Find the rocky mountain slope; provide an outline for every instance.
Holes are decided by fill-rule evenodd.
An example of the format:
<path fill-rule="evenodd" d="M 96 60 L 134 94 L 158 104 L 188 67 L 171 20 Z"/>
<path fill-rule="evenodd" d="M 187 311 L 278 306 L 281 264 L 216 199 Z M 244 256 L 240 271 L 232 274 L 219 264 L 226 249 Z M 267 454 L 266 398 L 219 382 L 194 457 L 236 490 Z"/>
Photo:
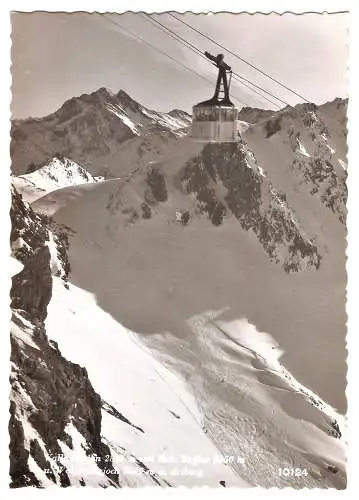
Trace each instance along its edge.
<path fill-rule="evenodd" d="M 335 105 L 339 107 L 338 117 L 334 123 L 335 110 L 327 105 L 326 110 L 330 110 L 329 118 L 325 117 L 329 111 L 323 112 L 321 108 L 311 104 L 302 105 L 276 113 L 273 117 L 250 128 L 246 134 L 246 139 L 255 152 L 258 161 L 264 164 L 268 163 L 272 165 L 270 173 L 271 177 L 277 186 L 288 196 L 295 191 L 300 192 L 307 190 L 314 196 L 320 198 L 321 203 L 331 210 L 344 224 L 345 220 L 347 190 L 346 189 L 346 132 L 344 112 L 346 108 L 345 102 L 340 101 Z M 277 165 L 274 165 L 273 159 L 277 159 Z"/>
<path fill-rule="evenodd" d="M 13 315 L 11 326 L 11 397 L 9 430 L 10 434 L 10 474 L 12 487 L 49 485 L 54 483 L 63 486 L 71 486 L 68 470 L 71 465 L 61 463 L 64 447 L 74 448 L 73 437 L 74 431 L 82 436 L 87 454 L 95 454 L 100 456 L 98 475 L 103 477 L 99 484 L 108 485 L 118 485 L 118 475 L 105 472 L 105 457 L 110 451 L 101 438 L 101 399 L 95 392 L 89 380 L 85 369 L 64 359 L 56 344 L 48 339 L 44 324 L 47 313 L 47 308 L 52 296 L 52 275 L 51 262 L 56 254 L 56 261 L 59 265 L 54 273 L 63 279 L 63 286 L 67 286 L 69 266 L 66 255 L 67 240 L 64 232 L 56 228 L 57 235 L 50 232 L 47 220 L 35 214 L 23 202 L 20 195 L 13 188 L 11 213 L 12 225 L 11 240 L 14 258 L 23 263 L 23 269 L 13 277 L 11 295 Z"/>
<path fill-rule="evenodd" d="M 20 474 L 12 473 L 14 485 L 33 484 L 63 484 L 130 485 L 204 485 L 345 487 L 345 419 L 333 407 L 345 412 L 345 237 L 346 197 L 345 100 L 322 106 L 302 105 L 273 114 L 245 111 L 249 124 L 236 144 L 198 144 L 183 134 L 187 116 L 178 110 L 165 115 L 147 110 L 122 93 L 111 96 L 101 88 L 97 93 L 77 98 L 46 119 L 14 124 L 14 173 L 20 173 L 28 159 L 46 157 L 47 151 L 57 150 L 79 164 L 91 181 L 81 184 L 73 178 L 66 187 L 49 186 L 47 194 L 32 201 L 31 209 L 14 191 L 12 250 L 25 267 L 13 279 L 13 387 L 22 386 L 21 399 L 13 388 L 11 457 Z M 55 432 L 37 423 L 55 419 L 46 409 L 56 386 L 65 411 Z M 39 356 L 39 348 L 43 353 L 42 374 L 37 380 L 36 371 L 25 372 L 23 358 Z M 65 467 L 65 479 L 61 479 L 52 458 L 59 448 L 74 467 Z M 299 465 L 308 473 L 285 479 L 277 474 L 279 468 Z M 62 117 L 68 139 L 52 140 L 52 129 L 57 130 Z M 34 434 L 48 465 L 31 444 Z M 113 467 L 106 469 L 98 465 L 108 455 Z M 72 405 L 78 389 L 82 398 L 78 409 Z M 188 454 L 203 461 L 189 466 Z M 90 137 L 95 138 L 102 146 L 91 148 Z M 40 124 L 47 123 L 48 131 L 40 135 Z M 148 416 L 156 404 L 156 420 Z M 85 474 L 84 462 L 94 473 Z M 92 182 L 102 172 L 106 178 Z M 87 120 L 89 108 L 94 120 Z"/>
<path fill-rule="evenodd" d="M 170 139 L 174 139 L 184 134 L 182 129 L 188 127 L 191 117 L 182 111 L 174 110 L 168 113 L 160 113 L 146 108 L 132 99 L 123 91 L 113 94 L 103 87 L 98 91 L 68 100 L 58 111 L 44 118 L 14 121 L 12 128 L 12 143 L 11 147 L 14 175 L 21 175 L 33 170 L 59 153 L 78 163 L 92 174 L 110 176 L 119 172 L 122 151 L 121 146 L 126 140 L 147 137 L 156 136 L 158 149 Z M 146 151 L 146 141 L 136 140 L 137 148 Z"/>

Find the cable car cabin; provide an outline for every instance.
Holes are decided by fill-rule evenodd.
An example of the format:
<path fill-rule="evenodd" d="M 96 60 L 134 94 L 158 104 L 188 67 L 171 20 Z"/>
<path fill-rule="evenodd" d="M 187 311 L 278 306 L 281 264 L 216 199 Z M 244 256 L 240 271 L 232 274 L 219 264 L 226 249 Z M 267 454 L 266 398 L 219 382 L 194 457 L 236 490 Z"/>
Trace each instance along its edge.
<path fill-rule="evenodd" d="M 238 109 L 233 106 L 229 106 L 215 105 L 211 106 L 199 104 L 193 107 L 192 124 L 192 137 L 194 140 L 210 142 L 231 142 L 239 140 L 238 113 Z"/>
<path fill-rule="evenodd" d="M 219 54 L 214 56 L 207 52 L 203 53 L 218 69 L 218 73 L 217 80 L 213 97 L 194 106 L 192 118 L 192 138 L 195 140 L 211 142 L 231 142 L 239 140 L 238 119 L 238 109 L 234 107 L 229 95 L 232 71 L 230 66 L 225 63 L 223 54 Z M 229 79 L 226 78 L 229 73 Z"/>

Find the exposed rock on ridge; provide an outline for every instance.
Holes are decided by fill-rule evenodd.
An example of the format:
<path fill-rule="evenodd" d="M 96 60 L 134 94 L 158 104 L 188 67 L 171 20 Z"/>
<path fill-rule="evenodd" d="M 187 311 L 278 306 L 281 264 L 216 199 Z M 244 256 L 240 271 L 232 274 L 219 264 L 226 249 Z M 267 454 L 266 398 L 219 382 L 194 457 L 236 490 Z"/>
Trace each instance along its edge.
<path fill-rule="evenodd" d="M 72 466 L 61 461 L 63 450 L 61 443 L 72 449 L 73 445 L 71 437 L 67 432 L 68 425 L 72 423 L 83 437 L 86 444 L 86 454 L 101 457 L 96 463 L 99 468 L 98 482 L 104 486 L 119 485 L 118 474 L 111 469 L 111 460 L 105 460 L 111 454 L 108 446 L 101 440 L 101 398 L 94 390 L 88 378 L 86 369 L 68 361 L 62 356 L 55 343 L 48 340 L 44 325 L 48 306 L 52 292 L 51 257 L 47 242 L 48 231 L 42 219 L 23 203 L 20 196 L 14 189 L 11 217 L 13 223 L 11 240 L 13 244 L 23 237 L 23 246 L 14 250 L 25 265 L 22 271 L 14 276 L 11 292 L 13 314 L 11 330 L 11 397 L 9 431 L 10 435 L 10 465 L 11 487 L 32 486 L 41 487 L 42 483 L 29 466 L 29 460 L 33 460 L 50 481 L 62 486 L 71 485 L 67 468 Z"/>

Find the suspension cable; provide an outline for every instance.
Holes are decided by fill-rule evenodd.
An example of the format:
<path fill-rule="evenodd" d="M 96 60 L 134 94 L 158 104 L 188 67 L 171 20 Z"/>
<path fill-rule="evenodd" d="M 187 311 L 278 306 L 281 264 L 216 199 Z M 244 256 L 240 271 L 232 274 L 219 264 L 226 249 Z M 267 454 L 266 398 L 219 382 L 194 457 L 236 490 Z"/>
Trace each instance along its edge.
<path fill-rule="evenodd" d="M 210 86 L 212 87 L 212 83 L 210 80 L 199 73 L 192 68 L 189 67 L 179 61 L 164 51 L 153 45 L 149 42 L 140 36 L 128 29 L 118 22 L 105 16 L 107 14 L 97 13 L 98 15 L 102 17 L 106 20 L 112 23 L 125 32 L 129 34 L 143 43 L 167 57 L 188 71 L 191 72 L 206 82 Z M 240 104 L 248 106 L 247 104 L 242 102 L 239 98 L 235 97 L 235 98 Z"/>
<path fill-rule="evenodd" d="M 168 15 L 175 19 L 179 22 L 185 25 L 203 37 L 206 38 L 216 45 L 232 55 L 246 64 L 279 85 L 298 97 L 306 102 L 310 101 L 305 97 L 300 94 L 281 82 L 264 71 L 224 46 L 209 36 L 205 34 L 198 29 L 169 12 L 168 11 Z"/>
<path fill-rule="evenodd" d="M 204 55 L 196 46 L 191 43 L 187 41 L 181 36 L 166 26 L 156 19 L 151 15 L 146 14 L 147 17 L 150 18 L 159 25 L 176 37 L 181 40 L 187 45 L 191 47 L 195 52 L 207 61 L 207 59 Z M 233 71 L 233 75 L 238 78 L 234 79 L 242 79 L 256 88 L 264 92 L 287 106 L 292 107 L 288 102 L 276 96 L 270 92 L 266 90 L 260 86 Z M 264 96 L 261 96 L 266 99 L 268 99 Z M 212 63 L 214 66 L 216 65 Z M 268 101 L 273 102 L 274 101 Z"/>
<path fill-rule="evenodd" d="M 283 99 L 280 98 L 275 95 L 267 90 L 244 77 L 233 71 L 233 75 L 235 80 L 241 81 L 241 84 L 253 91 L 255 90 L 251 88 L 244 84 L 241 80 L 243 80 L 257 89 L 258 89 L 270 96 L 279 101 L 283 104 L 290 107 L 290 108 L 295 109 L 292 105 Z M 202 53 L 199 49 L 189 42 L 188 42 L 182 37 L 166 26 L 161 23 L 157 20 L 152 17 L 152 15 L 146 15 L 158 24 L 177 37 L 182 40 L 183 40 L 186 45 L 190 45 L 193 49 L 195 51 L 202 57 L 207 60 L 207 59 Z M 278 105 L 264 96 L 260 93 L 256 92 L 257 94 L 262 95 L 263 98 L 274 104 Z M 167 13 L 179 21 L 181 21 L 174 16 L 170 13 Z M 226 48 L 225 50 L 229 52 Z M 184 22 L 184 20 L 183 23 L 188 24 Z"/>
<path fill-rule="evenodd" d="M 118 22 L 106 16 L 107 14 L 99 13 L 97 14 L 102 17 L 107 21 L 112 23 L 125 32 L 129 34 L 138 40 L 167 57 L 187 70 L 190 71 L 209 83 L 211 83 L 209 80 L 191 68 L 190 68 L 162 50 L 152 44 L 143 38 L 132 31 L 126 28 Z"/>
<path fill-rule="evenodd" d="M 157 27 L 176 40 L 181 42 L 188 48 L 208 62 L 209 62 L 205 56 L 200 49 L 191 43 L 186 40 L 180 35 L 175 32 L 149 14 L 145 14 L 144 18 L 147 20 L 152 22 L 152 24 L 156 23 Z M 250 91 L 254 92 L 272 104 L 273 104 L 279 108 L 278 104 L 270 99 L 263 95 L 258 91 L 247 85 L 249 84 L 262 91 L 286 105 L 290 106 L 290 104 L 254 83 L 240 75 L 232 71 L 233 75 L 233 78 L 241 83 L 245 87 L 247 87 Z M 214 66 L 216 66 L 214 63 L 210 63 Z M 243 82 L 244 80 L 247 84 Z M 238 98 L 235 99 L 239 100 Z"/>

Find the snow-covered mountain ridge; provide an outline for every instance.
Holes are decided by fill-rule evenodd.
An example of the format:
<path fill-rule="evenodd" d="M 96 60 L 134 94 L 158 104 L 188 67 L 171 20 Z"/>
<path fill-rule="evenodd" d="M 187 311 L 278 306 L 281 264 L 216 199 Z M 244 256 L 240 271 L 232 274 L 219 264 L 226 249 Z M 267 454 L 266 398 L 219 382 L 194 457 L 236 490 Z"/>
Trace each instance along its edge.
<path fill-rule="evenodd" d="M 16 175 L 21 175 L 33 169 L 33 165 L 40 165 L 56 155 L 60 154 L 78 163 L 88 170 L 92 175 L 105 175 L 111 172 L 115 172 L 121 153 L 121 144 L 130 139 L 156 134 L 175 139 L 183 135 L 183 131 L 190 123 L 191 117 L 182 111 L 174 110 L 168 113 L 162 113 L 151 110 L 137 103 L 125 92 L 121 90 L 117 94 L 113 94 L 104 87 L 95 92 L 71 99 L 65 102 L 59 110 L 52 114 L 43 118 L 13 121 L 12 132 L 12 149 L 13 171 Z"/>
<path fill-rule="evenodd" d="M 52 191 L 68 186 L 72 186 L 92 182 L 96 182 L 103 179 L 102 177 L 94 177 L 82 167 L 73 161 L 63 157 L 61 154 L 53 158 L 37 169 L 30 173 L 22 175 L 17 177 L 13 177 L 13 183 L 18 192 L 23 195 L 27 202 L 33 202 Z"/>
<path fill-rule="evenodd" d="M 347 196 L 346 181 L 346 124 L 345 113 L 346 105 L 345 101 L 334 101 L 331 106 L 325 104 L 324 112 L 318 107 L 312 104 L 305 104 L 298 106 L 294 109 L 285 109 L 277 113 L 272 117 L 251 127 L 245 135 L 246 140 L 256 155 L 257 161 L 264 165 L 271 164 L 270 176 L 277 186 L 282 189 L 286 196 L 291 195 L 288 191 L 289 186 L 284 182 L 289 172 L 291 188 L 300 191 L 306 189 L 314 196 L 319 198 L 322 204 L 331 210 L 344 224 L 346 216 L 346 200 Z M 280 160 L 275 167 L 272 159 L 279 156 Z M 326 115 L 329 107 L 330 113 Z"/>
<path fill-rule="evenodd" d="M 345 482 L 343 446 L 345 421 L 337 412 L 300 384 L 276 361 L 281 352 L 269 337 L 254 330 L 246 333 L 246 325 L 228 325 L 219 320 L 220 311 L 190 319 L 192 345 L 173 343 L 174 338 L 158 334 L 149 342 L 124 328 L 96 304 L 92 296 L 68 282 L 67 240 L 53 235 L 69 229 L 34 213 L 14 190 L 12 210 L 13 230 L 13 256 L 22 261 L 23 269 L 13 277 L 12 298 L 12 351 L 10 443 L 12 487 L 30 486 L 91 486 L 114 487 L 154 485 L 262 486 L 327 487 L 344 488 Z M 299 464 L 304 472 L 300 477 L 281 478 L 277 469 Z M 233 349 L 238 353 L 235 359 L 230 353 Z M 235 399 L 227 399 L 232 391 Z M 287 395 L 279 397 L 284 388 Z M 234 402 L 240 396 L 241 404 Z M 149 417 L 155 411 L 156 419 Z"/>
<path fill-rule="evenodd" d="M 12 199 L 12 351 L 10 444 L 12 486 L 121 486 L 242 486 L 345 487 L 346 424 L 345 419 L 345 249 L 346 187 L 345 100 L 321 106 L 304 105 L 274 113 L 246 109 L 241 118 L 247 120 L 237 144 L 205 144 L 192 141 L 184 132 L 185 114 L 178 110 L 165 114 L 148 110 L 123 93 L 112 96 L 102 89 L 93 94 L 72 99 L 50 117 L 13 124 L 13 171 L 32 170 L 13 179 L 22 196 L 14 188 Z M 286 478 L 277 471 L 289 468 L 307 472 Z"/>

